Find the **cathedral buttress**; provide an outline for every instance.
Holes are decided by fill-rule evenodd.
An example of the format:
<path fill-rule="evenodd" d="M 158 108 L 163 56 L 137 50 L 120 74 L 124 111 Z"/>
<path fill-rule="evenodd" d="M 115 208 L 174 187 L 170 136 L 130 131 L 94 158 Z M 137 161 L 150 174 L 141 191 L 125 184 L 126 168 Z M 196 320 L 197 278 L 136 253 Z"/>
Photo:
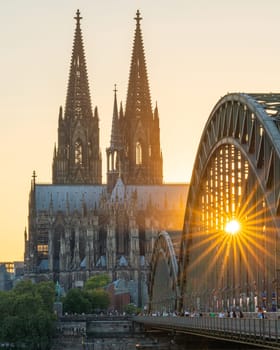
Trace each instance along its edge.
<path fill-rule="evenodd" d="M 58 136 L 58 144 L 54 151 L 53 166 L 53 184 L 101 184 L 101 156 L 99 144 L 99 120 L 97 107 L 93 115 L 92 109 L 85 57 L 80 22 L 81 19 L 79 10 L 77 10 L 76 17 L 76 27 L 73 46 L 65 109 L 63 117 L 62 107 L 60 107 L 59 115 Z"/>

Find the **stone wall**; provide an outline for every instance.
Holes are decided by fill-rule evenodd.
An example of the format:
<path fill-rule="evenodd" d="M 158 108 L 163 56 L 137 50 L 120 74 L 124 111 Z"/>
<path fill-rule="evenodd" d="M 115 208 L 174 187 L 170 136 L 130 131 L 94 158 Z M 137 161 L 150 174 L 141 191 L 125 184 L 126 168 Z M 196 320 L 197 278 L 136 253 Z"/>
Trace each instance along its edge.
<path fill-rule="evenodd" d="M 158 340 L 153 337 L 147 336 L 138 324 L 135 324 L 129 316 L 105 316 L 83 315 L 69 315 L 61 317 L 57 325 L 57 333 L 52 350 L 115 350 L 136 350 L 136 345 L 151 344 L 159 345 Z M 165 349 L 164 347 L 160 347 L 160 349 Z"/>

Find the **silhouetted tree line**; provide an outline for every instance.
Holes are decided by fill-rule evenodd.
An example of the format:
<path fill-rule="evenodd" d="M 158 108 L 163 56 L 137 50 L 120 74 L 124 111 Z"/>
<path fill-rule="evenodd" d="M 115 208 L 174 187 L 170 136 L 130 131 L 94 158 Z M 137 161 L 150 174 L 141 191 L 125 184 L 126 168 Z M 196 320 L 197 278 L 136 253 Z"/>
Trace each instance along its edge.
<path fill-rule="evenodd" d="M 4 344 L 14 349 L 41 349 L 43 350 L 51 348 L 52 338 L 55 331 L 55 322 L 56 318 L 53 310 L 53 306 L 55 298 L 55 286 L 53 282 L 42 282 L 34 285 L 30 280 L 18 282 L 13 290 L 6 292 L 0 290 L 0 343 Z"/>

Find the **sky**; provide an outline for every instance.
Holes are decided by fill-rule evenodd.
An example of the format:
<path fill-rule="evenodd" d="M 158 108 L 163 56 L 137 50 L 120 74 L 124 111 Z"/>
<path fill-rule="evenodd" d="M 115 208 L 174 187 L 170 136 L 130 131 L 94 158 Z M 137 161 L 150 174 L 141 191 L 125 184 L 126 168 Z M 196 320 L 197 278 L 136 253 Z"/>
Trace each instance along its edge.
<path fill-rule="evenodd" d="M 0 176 L 0 261 L 23 260 L 24 248 L 24 230 L 28 223 L 28 201 L 32 171 L 36 170 L 38 183 L 51 183 L 51 169 L 54 144 L 57 140 L 57 131 L 59 106 L 65 106 L 66 93 L 75 25 L 74 15 L 78 8 L 83 18 L 81 22 L 92 101 L 92 106 L 98 106 L 100 121 L 100 136 L 103 161 L 103 182 L 106 181 L 106 159 L 105 150 L 109 144 L 113 107 L 113 84 L 117 84 L 118 101 L 125 104 L 135 24 L 134 18 L 138 8 L 143 18 L 141 24 L 153 107 L 158 104 L 160 121 L 164 182 L 189 182 L 196 153 L 204 126 L 214 106 L 220 98 L 229 92 L 280 92 L 280 27 L 279 22 L 280 0 L 195 0 L 47 0 L 1 0 L 0 25 L 0 65 L 1 69 L 0 98 L 1 107 L 0 150 L 1 167 Z"/>

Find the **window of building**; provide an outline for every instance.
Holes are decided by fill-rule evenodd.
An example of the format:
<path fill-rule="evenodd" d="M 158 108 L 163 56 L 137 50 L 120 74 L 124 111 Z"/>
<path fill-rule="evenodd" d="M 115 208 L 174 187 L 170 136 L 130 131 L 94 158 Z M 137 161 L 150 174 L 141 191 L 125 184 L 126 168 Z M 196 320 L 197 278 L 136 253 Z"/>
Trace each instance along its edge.
<path fill-rule="evenodd" d="M 136 145 L 136 165 L 141 165 L 142 163 L 142 148 L 140 142 L 137 142 Z"/>
<path fill-rule="evenodd" d="M 80 164 L 81 166 L 82 162 L 82 144 L 81 140 L 77 140 L 75 143 L 75 164 Z"/>
<path fill-rule="evenodd" d="M 117 169 L 117 164 L 118 152 L 116 151 L 114 151 L 113 160 L 113 170 L 116 171 Z"/>

